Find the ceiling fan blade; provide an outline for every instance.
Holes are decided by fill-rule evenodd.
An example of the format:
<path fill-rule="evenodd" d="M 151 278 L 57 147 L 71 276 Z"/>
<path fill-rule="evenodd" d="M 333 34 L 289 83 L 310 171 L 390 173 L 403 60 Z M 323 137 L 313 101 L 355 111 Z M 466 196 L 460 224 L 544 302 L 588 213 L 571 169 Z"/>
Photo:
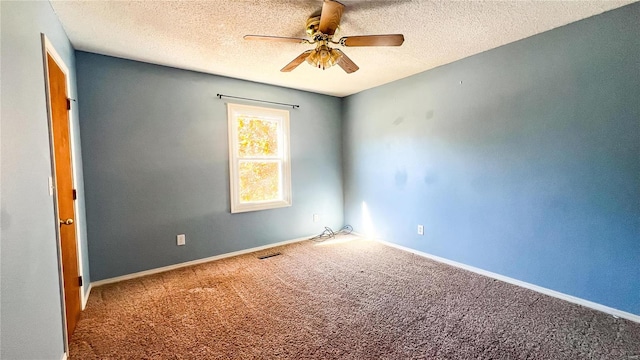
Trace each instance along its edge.
<path fill-rule="evenodd" d="M 341 56 L 340 57 L 336 63 L 347 73 L 349 74 L 354 72 L 358 70 L 359 68 L 357 65 L 340 50 L 338 49 L 333 49 L 336 51 L 340 52 Z"/>
<path fill-rule="evenodd" d="M 284 72 L 289 72 L 293 70 L 306 60 L 306 58 L 310 55 L 313 50 L 307 50 L 301 54 L 288 64 L 279 71 Z"/>
<path fill-rule="evenodd" d="M 335 32 L 340 23 L 341 17 L 344 9 L 344 5 L 336 1 L 330 0 L 324 0 L 318 30 L 322 33 L 326 35 L 334 35 Z"/>
<path fill-rule="evenodd" d="M 301 38 L 285 37 L 273 36 L 251 35 L 245 35 L 244 38 L 246 40 L 250 40 L 273 41 L 280 42 L 301 43 L 309 43 L 308 39 Z"/>
<path fill-rule="evenodd" d="M 356 36 L 342 37 L 339 42 L 345 46 L 399 46 L 403 44 L 404 40 L 404 36 L 401 34 L 389 34 L 387 35 L 374 35 Z"/>

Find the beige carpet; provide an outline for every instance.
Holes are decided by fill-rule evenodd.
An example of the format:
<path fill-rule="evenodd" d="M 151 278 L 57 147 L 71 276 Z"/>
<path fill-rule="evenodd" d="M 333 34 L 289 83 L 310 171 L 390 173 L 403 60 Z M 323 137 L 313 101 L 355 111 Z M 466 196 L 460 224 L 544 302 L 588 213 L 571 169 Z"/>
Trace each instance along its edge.
<path fill-rule="evenodd" d="M 70 343 L 70 359 L 78 359 L 617 359 L 640 359 L 640 324 L 628 321 L 439 263 L 373 242 L 345 236 L 342 241 L 304 242 L 92 289 L 89 301 Z M 283 255 L 261 260 L 256 257 L 277 251 Z"/>

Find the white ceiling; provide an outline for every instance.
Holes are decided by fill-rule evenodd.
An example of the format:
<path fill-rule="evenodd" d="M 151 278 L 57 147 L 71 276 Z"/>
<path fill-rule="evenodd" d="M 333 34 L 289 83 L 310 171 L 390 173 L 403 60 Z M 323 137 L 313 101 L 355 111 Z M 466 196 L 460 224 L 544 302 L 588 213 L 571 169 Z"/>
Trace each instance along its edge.
<path fill-rule="evenodd" d="M 322 0 L 210 0 L 206 1 L 50 1 L 74 47 L 79 50 L 288 87 L 337 96 L 345 96 L 411 75 L 631 3 L 636 0 L 588 1 L 502 1 L 341 0 L 346 6 L 342 19 L 339 36 L 403 33 L 406 39 L 401 47 L 341 48 L 361 69 L 348 75 L 338 65 L 323 71 L 304 63 L 290 73 L 281 73 L 280 69 L 312 45 L 250 41 L 242 40 L 245 34 L 305 37 L 305 22 L 310 15 L 321 8 Z"/>

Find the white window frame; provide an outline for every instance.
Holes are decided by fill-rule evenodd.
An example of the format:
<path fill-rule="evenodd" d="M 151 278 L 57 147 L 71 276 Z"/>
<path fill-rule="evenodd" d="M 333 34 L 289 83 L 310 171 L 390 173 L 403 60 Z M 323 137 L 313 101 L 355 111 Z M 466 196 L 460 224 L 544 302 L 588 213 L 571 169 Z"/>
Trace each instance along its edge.
<path fill-rule="evenodd" d="M 291 166 L 289 146 L 290 142 L 289 117 L 289 111 L 284 110 L 260 107 L 239 104 L 227 103 L 228 117 L 229 153 L 230 179 L 230 195 L 231 213 L 237 213 L 279 208 L 292 206 L 291 177 Z M 278 123 L 278 153 L 277 161 L 281 163 L 280 168 L 281 173 L 280 194 L 280 199 L 270 201 L 240 202 L 240 190 L 239 167 L 240 160 L 247 159 L 238 157 L 238 136 L 236 123 L 238 116 L 245 116 L 261 118 L 267 118 Z M 260 160 L 260 158 L 255 157 L 251 159 L 256 159 Z"/>

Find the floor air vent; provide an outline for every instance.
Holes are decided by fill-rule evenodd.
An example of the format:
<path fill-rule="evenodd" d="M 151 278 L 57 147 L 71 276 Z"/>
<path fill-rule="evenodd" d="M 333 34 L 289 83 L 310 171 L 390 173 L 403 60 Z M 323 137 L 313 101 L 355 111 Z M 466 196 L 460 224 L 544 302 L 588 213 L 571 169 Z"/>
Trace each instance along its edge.
<path fill-rule="evenodd" d="M 262 260 L 265 259 L 281 255 L 280 251 L 275 253 L 269 254 L 263 256 L 259 256 L 258 259 Z"/>

